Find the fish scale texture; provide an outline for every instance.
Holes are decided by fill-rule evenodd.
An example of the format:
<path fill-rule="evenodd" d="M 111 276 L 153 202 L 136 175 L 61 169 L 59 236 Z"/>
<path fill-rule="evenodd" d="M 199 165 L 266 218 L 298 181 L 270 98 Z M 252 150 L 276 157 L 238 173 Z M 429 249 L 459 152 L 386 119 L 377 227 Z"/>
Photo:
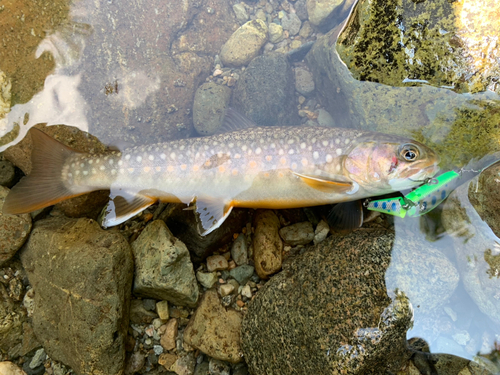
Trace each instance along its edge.
<path fill-rule="evenodd" d="M 311 248 L 291 262 L 281 273 L 271 279 L 250 304 L 242 325 L 242 348 L 251 373 L 255 375 L 322 374 L 384 374 L 387 369 L 395 371 L 409 357 L 405 348 L 405 334 L 411 323 L 412 314 L 407 298 L 400 294 L 393 300 L 387 296 L 384 275 L 389 265 L 394 236 L 392 232 L 377 230 L 359 230 L 344 237 L 331 237 L 322 243 Z"/>

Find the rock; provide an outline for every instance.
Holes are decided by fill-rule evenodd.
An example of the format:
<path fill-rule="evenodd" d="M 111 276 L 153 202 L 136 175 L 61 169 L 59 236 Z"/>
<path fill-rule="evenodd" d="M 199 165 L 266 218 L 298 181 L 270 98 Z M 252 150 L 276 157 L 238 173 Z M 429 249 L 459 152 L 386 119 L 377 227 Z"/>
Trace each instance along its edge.
<path fill-rule="evenodd" d="M 5 198 L 10 190 L 6 187 L 0 186 L 0 265 L 1 265 L 10 259 L 22 247 L 29 235 L 32 227 L 32 222 L 30 214 L 14 215 L 1 214 L 1 212 Z"/>
<path fill-rule="evenodd" d="M 259 54 L 261 48 L 266 42 L 268 38 L 267 34 L 268 30 L 265 22 L 257 19 L 246 23 L 236 30 L 222 47 L 220 55 L 220 59 L 224 65 L 229 66 L 237 67 L 248 64 L 249 62 Z"/>
<path fill-rule="evenodd" d="M 232 294 L 235 289 L 235 288 L 233 285 L 229 284 L 223 284 L 219 286 L 219 293 L 221 296 L 222 297 L 228 296 L 228 295 Z"/>
<path fill-rule="evenodd" d="M 324 23 L 330 15 L 334 12 L 336 8 L 343 5 L 343 0 L 307 0 L 307 9 L 309 20 L 313 25 L 318 26 Z M 348 1 L 351 3 L 353 1 Z"/>
<path fill-rule="evenodd" d="M 209 289 L 217 282 L 218 278 L 216 272 L 205 273 L 205 272 L 198 271 L 196 274 L 197 279 L 203 287 Z"/>
<path fill-rule="evenodd" d="M 283 27 L 280 25 L 274 23 L 270 23 L 269 26 L 269 42 L 275 44 L 283 40 L 284 38 L 283 31 Z"/>
<path fill-rule="evenodd" d="M 330 231 L 328 223 L 324 220 L 321 220 L 318 224 L 315 230 L 314 238 L 313 240 L 315 245 L 316 245 L 321 242 L 326 238 Z"/>
<path fill-rule="evenodd" d="M 6 160 L 0 160 L 0 186 L 8 187 L 8 188 L 12 187 L 13 182 L 15 177 L 15 171 L 14 166 L 10 161 Z"/>
<path fill-rule="evenodd" d="M 30 369 L 34 369 L 43 364 L 47 356 L 44 349 L 42 348 L 41 348 L 37 350 L 29 363 L 29 365 Z"/>
<path fill-rule="evenodd" d="M 295 87 L 297 91 L 301 94 L 305 96 L 309 96 L 313 92 L 315 88 L 313 77 L 311 73 L 307 70 L 303 68 L 297 67 L 295 70 Z"/>
<path fill-rule="evenodd" d="M 202 362 L 196 366 L 194 375 L 211 375 L 209 369 L 209 363 L 207 362 Z"/>
<path fill-rule="evenodd" d="M 188 250 L 184 244 L 174 237 L 163 221 L 157 220 L 149 224 L 132 244 L 132 248 L 135 261 L 135 275 L 133 291 L 136 295 L 168 301 L 178 305 L 194 307 L 198 299 L 198 287 Z"/>
<path fill-rule="evenodd" d="M 249 17 L 244 6 L 240 3 L 236 4 L 234 4 L 233 7 L 232 7 L 237 20 L 241 24 L 245 23 L 248 19 Z"/>
<path fill-rule="evenodd" d="M 307 374 L 344 373 L 349 374 L 397 372 L 411 355 L 405 349 L 406 331 L 410 328 L 413 314 L 407 298 L 402 294 L 398 294 L 391 299 L 386 295 L 385 272 L 390 263 L 394 233 L 383 230 L 370 230 L 369 232 L 357 231 L 343 237 L 331 237 L 295 258 L 286 269 L 271 279 L 256 295 L 250 303 L 242 325 L 242 347 L 250 372 L 255 375 L 278 373 L 283 375 L 292 374 Z"/>
<path fill-rule="evenodd" d="M 209 371 L 211 375 L 230 375 L 231 371 L 231 368 L 229 364 L 223 361 L 217 359 L 211 358 L 210 357 L 209 366 Z"/>
<path fill-rule="evenodd" d="M 267 210 L 258 210 L 254 217 L 254 223 L 255 231 L 253 237 L 253 242 L 255 269 L 260 278 L 266 279 L 271 275 L 277 272 L 281 269 L 282 259 L 283 244 L 279 235 L 280 223 L 278 218 L 273 211 Z"/>
<path fill-rule="evenodd" d="M 230 308 L 223 307 L 215 290 L 208 290 L 201 300 L 184 333 L 184 340 L 190 345 L 211 357 L 221 360 L 236 363 L 242 360 L 240 344 L 241 314 Z"/>
<path fill-rule="evenodd" d="M 177 360 L 177 355 L 172 354 L 168 353 L 164 353 L 160 355 L 158 359 L 158 363 L 164 367 L 169 371 Z"/>
<path fill-rule="evenodd" d="M 158 315 L 161 320 L 168 320 L 169 318 L 169 308 L 168 301 L 160 301 L 156 303 L 156 311 Z"/>
<path fill-rule="evenodd" d="M 175 349 L 176 345 L 176 340 L 178 332 L 178 320 L 172 317 L 164 326 L 160 327 L 161 337 L 160 342 L 162 347 L 166 350 L 171 350 Z"/>
<path fill-rule="evenodd" d="M 250 287 L 248 284 L 244 286 L 243 287 L 241 291 L 241 295 L 249 299 L 253 298 L 252 297 L 252 292 Z"/>
<path fill-rule="evenodd" d="M 306 0 L 297 0 L 294 5 L 295 9 L 297 15 L 301 21 L 305 21 L 308 20 L 308 14 Z"/>
<path fill-rule="evenodd" d="M 136 299 L 132 299 L 130 307 L 130 322 L 136 324 L 150 324 L 154 319 L 158 317 L 158 316 L 155 312 L 147 310 L 144 306 L 142 300 Z"/>
<path fill-rule="evenodd" d="M 284 227 L 279 230 L 279 233 L 284 242 L 290 246 L 305 245 L 311 242 L 314 238 L 314 230 L 311 222 L 307 221 L 294 224 Z"/>
<path fill-rule="evenodd" d="M 125 358 L 125 350 L 124 343 L 128 327 L 128 300 L 131 287 L 133 271 L 133 261 L 130 247 L 122 235 L 114 231 L 104 231 L 93 220 L 83 219 L 51 218 L 36 222 L 31 235 L 21 256 L 22 262 L 35 293 L 35 309 L 32 318 L 34 332 L 51 359 L 63 362 L 79 374 L 120 374 L 123 370 Z"/>
<path fill-rule="evenodd" d="M 55 207 L 62 212 L 65 216 L 73 218 L 86 217 L 97 220 L 103 208 L 109 201 L 109 191 L 95 191 L 93 192 L 65 200 L 57 204 Z"/>
<path fill-rule="evenodd" d="M 195 370 L 196 361 L 194 357 L 193 353 L 187 353 L 189 354 L 179 357 L 171 368 L 177 375 L 193 375 Z"/>
<path fill-rule="evenodd" d="M 246 264 L 248 263 L 247 244 L 245 236 L 240 234 L 235 240 L 231 248 L 231 256 L 237 265 L 241 265 Z"/>
<path fill-rule="evenodd" d="M 13 363 L 12 362 L 4 361 L 5 362 L 0 362 L 0 374 L 5 375 L 26 375 L 26 374 L 23 370 Z"/>
<path fill-rule="evenodd" d="M 311 23 L 307 21 L 305 22 L 304 22 L 299 32 L 299 36 L 300 36 L 305 39 L 306 39 L 312 34 L 313 30 L 310 24 Z"/>
<path fill-rule="evenodd" d="M 441 307 L 449 301 L 459 282 L 459 275 L 457 270 L 444 254 L 437 248 L 426 242 L 423 234 L 418 233 L 411 237 L 397 237 L 394 241 L 391 264 L 386 273 L 387 290 L 400 290 L 409 298 L 413 306 L 418 306 L 415 314 L 429 313 Z M 404 223 L 398 222 L 397 230 L 404 230 Z"/>
<path fill-rule="evenodd" d="M 296 114 L 294 90 L 294 81 L 293 76 L 288 59 L 281 53 L 274 52 L 263 56 L 259 56 L 252 60 L 245 71 L 241 74 L 233 93 L 233 106 L 260 126 L 285 125 L 293 125 L 301 123 Z"/>
<path fill-rule="evenodd" d="M 224 270 L 228 268 L 228 262 L 224 256 L 220 255 L 212 255 L 214 256 L 209 256 L 207 259 L 207 270 L 210 272 Z"/>
<path fill-rule="evenodd" d="M 230 276 L 236 280 L 240 285 L 244 285 L 249 281 L 253 274 L 255 270 L 253 266 L 247 265 L 243 265 L 236 267 L 229 272 Z"/>
<path fill-rule="evenodd" d="M 0 282 L 0 350 L 7 352 L 18 346 L 22 341 L 23 337 L 23 333 L 22 329 L 23 323 L 26 319 L 26 315 L 21 306 L 11 299 L 4 285 Z"/>
<path fill-rule="evenodd" d="M 222 125 L 231 96 L 231 89 L 226 86 L 220 85 L 213 82 L 208 82 L 201 85 L 196 91 L 193 106 L 193 123 L 196 130 L 200 135 L 213 135 L 219 130 Z"/>
<path fill-rule="evenodd" d="M 130 355 L 128 356 L 124 372 L 125 375 L 132 375 L 138 372 L 144 367 L 145 363 L 145 355 L 139 351 L 135 351 Z"/>
<path fill-rule="evenodd" d="M 335 127 L 335 121 L 331 115 L 325 110 L 321 108 L 318 111 L 318 116 L 317 120 L 319 125 L 325 127 Z"/>
<path fill-rule="evenodd" d="M 341 58 L 347 65 L 355 78 L 364 81 L 378 82 L 390 86 L 408 86 L 419 82 L 438 87 L 448 86 L 457 92 L 480 92 L 491 90 L 499 94 L 499 89 L 494 82 L 500 75 L 500 69 L 494 56 L 500 56 L 500 46 L 492 46 L 486 41 L 497 36 L 500 25 L 500 20 L 495 16 L 500 9 L 500 4 L 495 1 L 485 1 L 480 4 L 468 5 L 449 1 L 406 3 L 381 1 L 362 1 L 358 3 L 337 43 L 337 50 Z M 430 9 L 436 16 L 429 18 Z M 490 21 L 486 27 L 484 20 Z M 311 20 L 311 9 L 308 9 Z M 383 34 L 383 42 L 379 42 Z M 390 55 L 390 59 L 383 58 Z"/>
<path fill-rule="evenodd" d="M 285 13 L 284 16 L 281 21 L 281 24 L 284 30 L 288 30 L 290 35 L 293 36 L 298 34 L 300 30 L 301 26 L 301 21 L 298 16 L 294 13 Z"/>

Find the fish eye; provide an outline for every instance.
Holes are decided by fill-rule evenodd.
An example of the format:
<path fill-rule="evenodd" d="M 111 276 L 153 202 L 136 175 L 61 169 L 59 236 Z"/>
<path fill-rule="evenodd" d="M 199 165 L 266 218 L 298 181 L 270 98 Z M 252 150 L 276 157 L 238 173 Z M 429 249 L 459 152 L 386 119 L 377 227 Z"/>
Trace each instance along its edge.
<path fill-rule="evenodd" d="M 416 161 L 419 156 L 419 152 L 420 154 L 418 147 L 412 144 L 406 144 L 401 147 L 400 152 L 400 156 L 406 161 L 411 162 Z"/>

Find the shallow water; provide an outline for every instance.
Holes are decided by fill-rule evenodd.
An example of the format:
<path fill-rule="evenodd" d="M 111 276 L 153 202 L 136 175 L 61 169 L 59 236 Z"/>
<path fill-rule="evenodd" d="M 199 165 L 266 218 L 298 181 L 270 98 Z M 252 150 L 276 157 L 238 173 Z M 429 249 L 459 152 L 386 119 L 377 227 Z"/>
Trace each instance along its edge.
<path fill-rule="evenodd" d="M 110 1 L 96 2 L 86 0 L 72 3 L 10 1 L 2 3 L 0 10 L 0 33 L 7 48 L 0 49 L 0 68 L 12 81 L 11 110 L 5 123 L 0 122 L 0 151 L 20 141 L 32 125 L 40 123 L 70 125 L 93 134 L 106 144 L 145 144 L 194 136 L 191 114 L 192 93 L 213 71 L 214 60 L 222 42 L 220 38 L 232 35 L 231 25 L 219 23 L 217 18 L 226 7 L 214 2 L 200 2 L 201 9 L 191 2 L 187 11 L 180 5 L 158 0 L 148 1 Z M 458 199 L 486 248 L 482 250 L 473 240 L 457 242 L 456 233 L 445 233 L 440 217 L 432 214 L 426 219 L 394 219 L 397 239 L 394 251 L 394 259 L 386 279 L 390 294 L 396 288 L 408 294 L 415 312 L 413 328 L 408 332 L 408 338 L 419 337 L 427 341 L 432 353 L 447 353 L 471 359 L 479 355 L 488 357 L 497 351 L 500 338 L 500 315 L 487 314 L 470 294 L 475 292 L 464 284 L 463 268 L 468 262 L 459 254 L 466 254 L 468 248 L 480 258 L 489 250 L 497 256 L 500 241 L 473 212 L 466 195 L 462 194 Z M 445 167 L 460 166 L 471 158 L 484 155 L 485 151 L 499 151 L 497 133 L 490 131 L 494 124 L 467 138 L 469 119 L 489 124 L 496 114 L 500 98 L 492 91 L 462 94 L 446 89 L 417 84 L 413 76 L 413 87 L 394 87 L 377 83 L 356 81 L 342 64 L 340 74 L 350 89 L 342 93 L 341 102 L 357 110 L 347 117 L 344 105 L 331 104 L 329 109 L 333 118 L 345 119 L 343 125 L 398 134 L 415 135 L 441 152 Z M 429 259 L 440 259 L 451 273 L 444 273 L 434 262 L 426 266 L 426 273 L 433 267 L 435 274 L 416 274 L 415 270 Z M 410 260 L 404 255 L 409 242 L 427 251 L 432 248 L 432 256 L 424 251 Z M 446 284 L 448 295 L 442 304 L 443 294 L 433 292 L 433 287 L 440 288 Z M 378 101 L 377 93 L 393 100 L 383 103 Z M 210 25 L 212 32 L 208 36 L 203 25 Z M 468 148 L 456 149 L 463 144 L 475 144 Z M 499 293 L 483 298 L 499 299 Z M 497 274 L 489 278 L 500 283 Z M 165 23 L 167 13 L 170 21 Z"/>

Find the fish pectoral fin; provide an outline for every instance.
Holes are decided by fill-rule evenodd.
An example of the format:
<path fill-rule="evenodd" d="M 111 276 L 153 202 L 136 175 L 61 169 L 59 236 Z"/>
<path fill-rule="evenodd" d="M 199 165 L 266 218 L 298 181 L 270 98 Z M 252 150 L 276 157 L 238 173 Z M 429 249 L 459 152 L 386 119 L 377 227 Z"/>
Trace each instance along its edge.
<path fill-rule="evenodd" d="M 221 226 L 232 210 L 233 206 L 223 200 L 216 198 L 196 198 L 196 212 L 198 213 L 201 226 L 201 228 L 198 228 L 201 235 L 204 236 L 210 233 Z"/>
<path fill-rule="evenodd" d="M 343 181 L 339 178 L 338 180 L 332 179 L 327 178 L 323 176 L 316 176 L 308 175 L 292 172 L 296 176 L 300 178 L 304 183 L 313 188 L 321 191 L 327 193 L 345 193 L 353 189 L 353 185 L 351 182 Z"/>
<path fill-rule="evenodd" d="M 327 221 L 331 228 L 337 231 L 342 232 L 349 232 L 362 226 L 364 216 L 362 202 L 362 200 L 355 200 L 357 201 L 343 202 L 335 205 L 329 213 L 327 217 Z"/>
<path fill-rule="evenodd" d="M 232 108 L 228 108 L 226 111 L 222 126 L 216 133 L 221 134 L 229 132 L 257 127 L 258 125 L 249 119 L 244 116 L 240 113 Z"/>
<path fill-rule="evenodd" d="M 122 223 L 145 209 L 157 201 L 158 199 L 140 194 L 136 194 L 123 191 L 119 193 L 110 195 L 111 199 L 105 209 L 105 215 L 101 223 L 104 228 L 114 226 Z"/>

